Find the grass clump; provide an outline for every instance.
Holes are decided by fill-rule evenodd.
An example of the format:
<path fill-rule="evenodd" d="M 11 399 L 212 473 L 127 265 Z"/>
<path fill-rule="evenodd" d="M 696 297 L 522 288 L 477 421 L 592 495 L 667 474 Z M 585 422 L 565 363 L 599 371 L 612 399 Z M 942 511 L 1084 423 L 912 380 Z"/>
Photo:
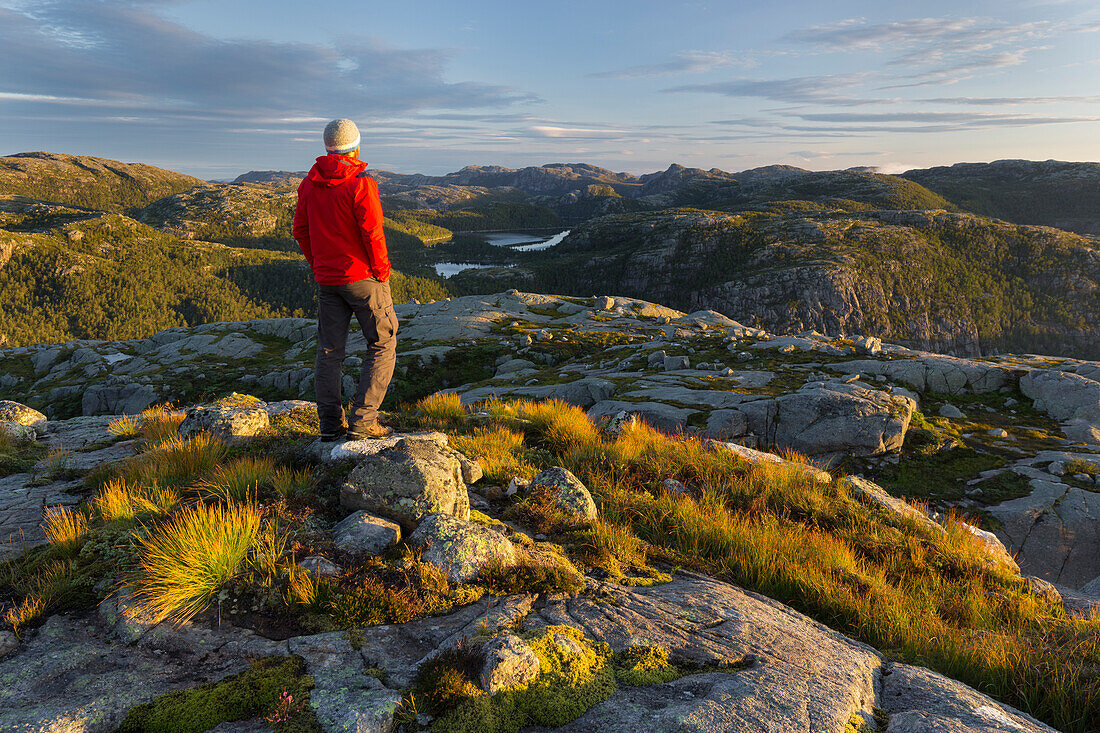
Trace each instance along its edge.
<path fill-rule="evenodd" d="M 307 673 L 301 657 L 268 657 L 253 662 L 249 669 L 216 682 L 190 689 L 170 692 L 132 709 L 118 728 L 120 733 L 201 733 L 222 723 L 248 719 L 264 714 L 278 731 L 321 731 L 309 702 L 313 679 Z M 288 696 L 294 698 L 290 706 L 282 702 Z"/>
<path fill-rule="evenodd" d="M 78 510 L 71 510 L 65 507 L 48 507 L 44 514 L 44 523 L 43 528 L 47 541 L 54 545 L 68 549 L 78 549 L 88 529 L 87 518 L 84 513 Z"/>
<path fill-rule="evenodd" d="M 451 437 L 449 442 L 452 447 L 468 456 L 477 460 L 487 481 L 505 483 L 515 476 L 526 477 L 533 476 L 536 471 L 535 467 L 527 460 L 523 448 L 524 434 L 504 427 L 492 428 L 477 428 L 469 435 L 460 434 Z"/>
<path fill-rule="evenodd" d="M 437 658 L 423 667 L 411 697 L 412 706 L 438 716 L 431 724 L 432 733 L 513 733 L 526 726 L 559 727 L 579 717 L 593 705 L 610 697 L 616 687 L 614 673 L 610 663 L 610 649 L 606 644 L 589 642 L 577 629 L 563 626 L 551 626 L 526 636 L 525 640 L 539 658 L 541 673 L 525 687 L 501 691 L 491 697 L 473 685 L 480 667 L 476 655 L 464 653 L 453 658 Z M 441 696 L 439 690 L 446 690 L 447 696 Z"/>
<path fill-rule="evenodd" d="M 317 485 L 317 478 L 311 471 L 304 469 L 297 470 L 284 467 L 280 467 L 273 470 L 270 476 L 271 485 L 278 495 L 286 499 L 304 497 L 312 494 Z"/>
<path fill-rule="evenodd" d="M 556 399 L 552 399 L 541 402 L 522 402 L 519 411 L 519 416 L 528 421 L 551 450 L 565 451 L 590 446 L 597 442 L 598 434 L 596 427 L 581 408 Z"/>
<path fill-rule="evenodd" d="M 129 584 L 134 594 L 137 612 L 155 622 L 171 618 L 181 624 L 205 609 L 214 593 L 237 573 L 256 541 L 262 526 L 262 511 L 252 504 L 198 505 L 179 510 L 170 520 L 139 540 L 139 566 L 130 574 Z"/>
<path fill-rule="evenodd" d="M 133 457 L 116 473 L 129 482 L 170 487 L 192 484 L 214 471 L 228 451 L 225 444 L 205 433 L 184 439 L 172 437 L 151 450 Z"/>
<path fill-rule="evenodd" d="M 174 489 L 158 487 L 155 483 L 151 486 L 132 485 L 121 479 L 110 479 L 95 495 L 90 504 L 95 514 L 104 522 L 131 522 L 145 517 L 168 513 L 180 500 L 180 494 Z"/>
<path fill-rule="evenodd" d="M 226 502 L 244 502 L 256 499 L 262 490 L 271 486 L 276 467 L 273 459 L 265 456 L 257 457 L 245 456 L 216 467 L 208 478 L 203 480 L 198 486 L 201 496 Z"/>
<path fill-rule="evenodd" d="M 464 420 L 467 414 L 466 410 L 462 404 L 459 395 L 455 393 L 435 393 L 419 400 L 415 405 L 415 409 L 424 421 L 440 426 L 452 424 Z"/>

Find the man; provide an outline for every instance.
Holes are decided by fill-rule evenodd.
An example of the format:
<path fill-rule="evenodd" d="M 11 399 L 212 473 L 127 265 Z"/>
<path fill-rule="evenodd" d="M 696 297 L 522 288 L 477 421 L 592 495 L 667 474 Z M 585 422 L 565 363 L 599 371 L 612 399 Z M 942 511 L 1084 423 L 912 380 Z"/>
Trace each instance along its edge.
<path fill-rule="evenodd" d="M 347 119 L 336 119 L 324 128 L 326 155 L 319 157 L 299 187 L 293 234 L 318 283 L 318 346 L 315 367 L 315 385 L 322 441 L 332 442 L 346 435 L 352 439 L 379 439 L 394 432 L 378 422 L 378 409 L 386 393 L 395 367 L 397 322 L 388 281 L 391 269 L 383 229 L 383 215 L 376 182 L 365 171 L 367 164 L 360 161 L 360 134 L 355 124 Z M 342 367 L 351 316 L 357 319 L 367 343 L 359 385 L 346 421 L 341 401 Z"/>

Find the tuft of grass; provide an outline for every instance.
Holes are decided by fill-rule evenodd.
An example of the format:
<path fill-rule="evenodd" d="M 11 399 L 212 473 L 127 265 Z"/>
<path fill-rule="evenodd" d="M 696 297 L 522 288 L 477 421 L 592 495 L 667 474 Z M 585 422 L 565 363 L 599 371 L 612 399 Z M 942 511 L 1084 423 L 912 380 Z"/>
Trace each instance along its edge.
<path fill-rule="evenodd" d="M 87 518 L 80 510 L 71 510 L 65 507 L 58 506 L 45 509 L 43 530 L 47 539 L 52 544 L 67 549 L 79 549 L 88 530 Z"/>
<path fill-rule="evenodd" d="M 153 449 L 130 459 L 116 474 L 132 483 L 172 487 L 193 484 L 213 471 L 226 454 L 227 448 L 223 443 L 207 434 L 201 434 L 185 439 L 171 437 Z"/>
<path fill-rule="evenodd" d="M 415 405 L 415 409 L 420 415 L 424 421 L 441 426 L 458 422 L 464 420 L 467 415 L 466 408 L 462 405 L 459 395 L 455 393 L 435 393 L 419 400 Z"/>
<path fill-rule="evenodd" d="M 557 399 L 551 399 L 537 403 L 527 402 L 521 403 L 519 414 L 521 418 L 528 420 L 552 450 L 565 451 L 594 445 L 598 439 L 598 433 L 596 427 L 581 408 Z"/>
<path fill-rule="evenodd" d="M 286 555 L 290 538 L 289 528 L 278 526 L 275 521 L 267 521 L 259 533 L 252 548 L 251 563 L 262 584 L 267 587 L 272 584 L 281 569 L 283 559 Z"/>
<path fill-rule="evenodd" d="M 142 423 L 139 417 L 128 415 L 124 415 L 108 423 L 108 432 L 112 435 L 121 438 L 133 438 L 139 436 Z"/>
<path fill-rule="evenodd" d="M 455 449 L 478 461 L 487 480 L 495 482 L 508 482 L 511 478 L 519 476 L 529 478 L 537 472 L 534 466 L 524 459 L 524 434 L 502 427 L 494 428 L 476 428 L 470 435 L 462 434 L 451 436 L 449 442 Z"/>
<path fill-rule="evenodd" d="M 99 518 L 105 522 L 130 522 L 146 516 L 152 516 L 168 513 L 180 500 L 179 493 L 173 489 L 150 486 L 133 485 L 119 478 L 109 480 L 96 494 L 91 501 L 91 507 Z"/>
<path fill-rule="evenodd" d="M 177 437 L 178 429 L 185 417 L 184 413 L 176 410 L 170 402 L 148 408 L 139 415 L 140 425 L 138 432 L 145 442 L 154 445 L 158 445 Z"/>
<path fill-rule="evenodd" d="M 39 596 L 31 595 L 21 600 L 18 604 L 6 610 L 3 616 L 4 623 L 12 627 L 15 633 L 19 634 L 20 629 L 35 622 L 43 616 L 47 605 L 45 599 Z"/>
<path fill-rule="evenodd" d="M 270 487 L 275 469 L 274 459 L 264 456 L 260 457 L 246 456 L 216 467 L 208 478 L 202 481 L 197 487 L 203 496 L 225 502 L 242 502 L 254 500 L 259 494 L 261 490 Z"/>
<path fill-rule="evenodd" d="M 285 499 L 289 499 L 306 496 L 312 494 L 318 483 L 317 477 L 310 471 L 305 469 L 297 470 L 284 467 L 274 469 L 270 476 L 270 482 L 274 490 Z"/>
<path fill-rule="evenodd" d="M 262 510 L 251 504 L 228 503 L 211 505 L 201 504 L 181 509 L 166 522 L 139 539 L 139 565 L 129 576 L 128 580 L 136 601 L 135 611 L 157 622 L 170 618 L 181 624 L 205 609 L 214 593 L 237 574 L 256 542 L 262 526 Z"/>

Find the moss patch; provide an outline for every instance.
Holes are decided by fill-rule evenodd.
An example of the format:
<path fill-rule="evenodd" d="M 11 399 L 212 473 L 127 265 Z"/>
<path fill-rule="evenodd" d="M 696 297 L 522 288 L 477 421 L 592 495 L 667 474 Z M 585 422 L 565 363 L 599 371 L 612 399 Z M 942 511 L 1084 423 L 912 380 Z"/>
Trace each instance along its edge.
<path fill-rule="evenodd" d="M 287 692 L 300 704 L 293 707 L 286 720 L 272 723 L 278 731 L 321 731 L 320 727 L 308 702 L 314 680 L 305 673 L 305 663 L 298 657 L 270 657 L 256 661 L 250 669 L 217 682 L 182 691 L 170 692 L 131 710 L 118 729 L 122 733 L 201 733 L 223 722 L 243 720 L 274 711 L 283 692 Z"/>

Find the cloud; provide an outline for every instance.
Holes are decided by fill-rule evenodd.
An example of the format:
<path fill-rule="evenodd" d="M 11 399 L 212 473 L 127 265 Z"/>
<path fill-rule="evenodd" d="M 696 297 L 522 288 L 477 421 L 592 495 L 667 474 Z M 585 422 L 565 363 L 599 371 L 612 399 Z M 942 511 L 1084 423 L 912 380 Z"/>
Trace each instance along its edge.
<path fill-rule="evenodd" d="M 360 118 L 378 118 L 421 110 L 501 107 L 538 100 L 534 95 L 504 86 L 471 81 L 449 82 L 443 78 L 453 52 L 445 49 L 400 49 L 371 38 L 350 37 L 329 45 L 247 40 L 222 40 L 192 31 L 156 13 L 156 3 L 61 0 L 36 4 L 26 11 L 0 7 L 0 67 L 5 70 L 0 90 L 11 101 L 99 105 L 105 109 L 124 105 L 134 109 L 179 114 L 202 112 L 219 117 L 289 118 L 320 119 L 342 113 Z"/>
<path fill-rule="evenodd" d="M 685 85 L 661 90 L 665 92 L 697 92 L 718 94 L 731 97 L 758 98 L 785 103 L 805 104 L 809 103 L 848 106 L 869 104 L 873 102 L 841 93 L 860 84 L 864 78 L 863 74 L 812 76 L 773 80 L 753 79 L 742 79 L 720 82 Z"/>
<path fill-rule="evenodd" d="M 592 73 L 587 75 L 590 78 L 628 79 L 665 76 L 678 74 L 701 73 L 732 66 L 751 67 L 758 63 L 752 54 L 741 52 L 719 51 L 685 51 L 674 55 L 672 60 L 662 63 L 632 66 L 623 69 Z"/>

